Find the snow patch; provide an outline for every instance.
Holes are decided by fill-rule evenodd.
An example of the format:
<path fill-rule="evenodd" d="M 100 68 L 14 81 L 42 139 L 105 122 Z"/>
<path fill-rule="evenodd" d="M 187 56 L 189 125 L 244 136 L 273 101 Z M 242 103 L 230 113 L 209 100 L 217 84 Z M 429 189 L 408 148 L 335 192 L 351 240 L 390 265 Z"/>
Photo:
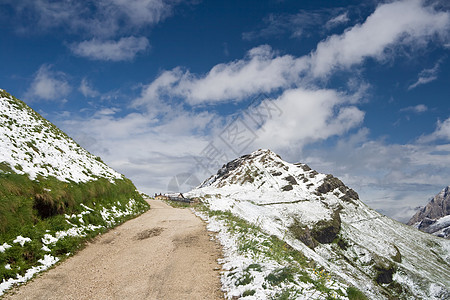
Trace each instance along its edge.
<path fill-rule="evenodd" d="M 27 237 L 23 237 L 20 235 L 18 236 L 17 236 L 15 240 L 14 239 L 13 243 L 18 243 L 23 247 L 25 243 L 30 242 L 31 242 L 31 239 Z"/>

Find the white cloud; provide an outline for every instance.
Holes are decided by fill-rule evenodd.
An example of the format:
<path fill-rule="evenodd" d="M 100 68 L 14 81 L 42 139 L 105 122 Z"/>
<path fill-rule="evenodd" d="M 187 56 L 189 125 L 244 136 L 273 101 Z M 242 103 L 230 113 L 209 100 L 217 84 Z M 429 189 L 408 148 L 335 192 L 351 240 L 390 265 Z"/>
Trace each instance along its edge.
<path fill-rule="evenodd" d="M 340 24 L 343 24 L 349 21 L 348 15 L 347 11 L 343 13 L 343 8 L 323 8 L 325 9 L 311 10 L 301 10 L 294 14 L 270 14 L 263 19 L 263 25 L 260 29 L 243 33 L 241 37 L 245 40 L 253 40 L 261 38 L 267 38 L 278 37 L 284 34 L 289 34 L 291 38 L 301 38 L 305 36 L 310 36 L 325 33 L 324 29 L 328 30 Z"/>
<path fill-rule="evenodd" d="M 129 22 L 137 26 L 141 26 L 147 24 L 153 24 L 158 23 L 165 18 L 171 14 L 172 5 L 180 1 L 149 0 L 111 0 L 110 5 L 112 8 L 117 9 L 122 13 L 128 17 Z"/>
<path fill-rule="evenodd" d="M 137 53 L 145 51 L 149 46 L 149 42 L 147 38 L 143 37 L 139 37 L 139 38 L 131 36 L 132 37 L 124 37 L 117 41 L 111 40 L 104 41 L 95 39 L 85 41 L 71 46 L 71 50 L 77 55 L 94 60 L 119 61 L 132 60 L 137 54 Z"/>
<path fill-rule="evenodd" d="M 86 78 L 83 78 L 81 82 L 79 87 L 79 91 L 83 94 L 84 97 L 88 97 L 91 98 L 96 97 L 100 95 L 100 93 L 92 87 Z"/>
<path fill-rule="evenodd" d="M 196 76 L 188 71 L 183 71 L 179 68 L 163 72 L 160 76 L 147 86 L 143 92 L 144 97 L 138 99 L 134 104 L 152 103 L 163 96 L 185 98 L 188 103 L 192 105 L 207 103 L 223 102 L 228 100 L 237 101 L 254 94 L 262 92 L 269 92 L 281 88 L 287 88 L 295 82 L 299 80 L 299 73 L 306 69 L 307 65 L 303 58 L 295 58 L 289 55 L 279 56 L 267 45 L 263 45 L 250 50 L 244 59 L 233 61 L 229 63 L 215 65 L 205 76 Z"/>
<path fill-rule="evenodd" d="M 67 96 L 71 90 L 71 87 L 67 80 L 66 74 L 62 72 L 57 72 L 52 70 L 52 66 L 44 64 L 39 69 L 36 73 L 31 85 L 26 94 L 30 99 L 39 98 L 45 100 L 59 100 L 63 101 L 65 96 Z"/>
<path fill-rule="evenodd" d="M 433 81 L 437 79 L 437 75 L 439 71 L 439 68 L 441 61 L 438 61 L 433 68 L 427 69 L 422 70 L 419 74 L 417 81 L 409 86 L 408 89 L 409 90 L 416 88 L 417 86 L 425 84 Z"/>
<path fill-rule="evenodd" d="M 400 109 L 401 112 L 411 112 L 419 114 L 420 113 L 426 112 L 428 109 L 428 107 L 427 106 L 423 104 L 421 104 L 414 106 L 410 106 Z"/>
<path fill-rule="evenodd" d="M 206 112 L 196 113 L 179 110 L 175 110 L 170 113 L 164 114 L 164 118 L 157 119 L 147 112 L 129 113 L 122 116 L 118 114 L 116 109 L 102 108 L 92 115 L 85 117 L 62 118 L 57 122 L 60 127 L 77 141 L 91 152 L 102 157 L 106 163 L 131 179 L 141 190 L 149 193 L 158 192 L 165 192 L 170 179 L 177 174 L 194 171 L 196 166 L 193 156 L 199 154 L 209 141 L 203 131 L 218 117 L 212 113 Z"/>
<path fill-rule="evenodd" d="M 341 35 L 334 35 L 319 43 L 316 50 L 311 56 L 312 62 L 312 71 L 315 76 L 325 76 L 329 75 L 331 71 L 342 68 L 345 69 L 361 63 L 366 59 L 370 57 L 381 60 L 385 58 L 385 50 L 389 47 L 394 47 L 399 44 L 407 44 L 413 46 L 426 43 L 431 38 L 436 35 L 443 35 L 447 33 L 450 27 L 450 17 L 448 13 L 435 11 L 432 7 L 422 7 L 423 1 L 419 0 L 403 0 L 379 5 L 373 14 L 369 16 L 363 24 L 357 25 L 348 30 Z"/>
<path fill-rule="evenodd" d="M 133 101 L 133 106 L 137 107 L 142 105 L 150 107 L 153 111 L 162 112 L 160 111 L 167 112 L 171 110 L 169 104 L 161 100 L 161 96 L 167 94 L 171 94 L 176 86 L 184 76 L 184 72 L 180 68 L 176 68 L 170 71 L 165 71 L 161 74 L 151 83 L 142 89 L 141 96 Z"/>
<path fill-rule="evenodd" d="M 438 140 L 450 141 L 450 117 L 443 121 L 443 122 L 439 120 L 438 121 L 436 125 L 436 128 L 434 132 L 428 135 L 424 135 L 419 138 L 418 141 L 422 143 L 426 143 L 431 142 Z"/>
<path fill-rule="evenodd" d="M 345 95 L 332 90 L 308 90 L 299 88 L 285 91 L 274 103 L 282 113 L 268 118 L 264 125 L 260 129 L 256 131 L 258 137 L 257 144 L 262 147 L 268 147 L 274 150 L 280 150 L 292 148 L 301 149 L 307 144 L 326 139 L 332 136 L 341 135 L 351 129 L 360 125 L 364 118 L 364 112 L 349 104 L 354 99 Z M 252 123 L 249 119 L 247 123 Z"/>
<path fill-rule="evenodd" d="M 359 193 L 362 201 L 375 209 L 379 209 L 385 214 L 398 220 L 405 221 L 412 217 L 415 207 L 426 204 L 428 198 L 439 192 L 443 187 L 447 186 L 450 172 L 446 167 L 450 162 L 450 144 L 434 145 L 417 143 L 403 144 L 389 144 L 382 140 L 370 140 L 368 130 L 364 128 L 357 133 L 339 140 L 335 147 L 320 149 L 320 145 L 304 152 L 304 162 L 321 172 L 331 173 L 336 176 Z"/>
<path fill-rule="evenodd" d="M 299 38 L 310 30 L 310 29 L 323 23 L 325 11 L 301 11 L 295 14 L 279 14 L 281 15 L 271 14 L 263 20 L 265 27 L 257 31 L 244 32 L 241 37 L 245 40 L 252 40 L 260 38 L 268 38 L 281 35 L 287 32 L 293 37 Z"/>
<path fill-rule="evenodd" d="M 350 21 L 349 17 L 348 16 L 348 12 L 345 12 L 329 20 L 325 25 L 325 27 L 327 27 L 329 29 L 333 28 L 342 24 L 344 24 Z"/>
<path fill-rule="evenodd" d="M 106 38 L 122 34 L 128 31 L 142 28 L 158 23 L 171 15 L 174 6 L 182 1 L 148 0 L 107 0 L 97 1 L 93 0 L 81 1 L 23 0 L 25 1 L 10 1 L 14 9 L 19 13 L 19 17 L 27 17 L 30 21 L 34 21 L 35 29 L 49 29 L 57 27 L 66 29 L 73 33 L 87 34 L 88 36 Z"/>

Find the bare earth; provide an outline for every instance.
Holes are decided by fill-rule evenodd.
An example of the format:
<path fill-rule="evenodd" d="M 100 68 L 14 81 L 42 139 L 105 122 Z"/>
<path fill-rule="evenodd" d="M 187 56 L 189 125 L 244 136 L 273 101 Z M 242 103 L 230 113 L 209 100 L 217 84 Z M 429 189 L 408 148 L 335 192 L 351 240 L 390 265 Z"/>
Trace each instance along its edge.
<path fill-rule="evenodd" d="M 25 285 L 7 294 L 4 299 L 200 299 L 224 299 L 223 293 L 220 291 L 219 266 L 216 259 L 220 256 L 220 248 L 215 242 L 211 241 L 205 228 L 205 224 L 188 209 L 174 209 L 160 201 L 150 200 L 151 210 L 139 217 L 129 221 L 99 237 L 77 254 Z"/>

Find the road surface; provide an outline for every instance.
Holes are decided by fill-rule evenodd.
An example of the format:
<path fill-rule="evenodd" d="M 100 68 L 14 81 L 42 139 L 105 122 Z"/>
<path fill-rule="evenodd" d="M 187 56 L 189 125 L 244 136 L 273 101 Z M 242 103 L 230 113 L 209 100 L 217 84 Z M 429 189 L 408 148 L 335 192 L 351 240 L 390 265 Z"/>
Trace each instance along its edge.
<path fill-rule="evenodd" d="M 221 253 L 219 245 L 210 239 L 203 222 L 189 210 L 173 208 L 160 201 L 150 200 L 151 209 L 144 214 L 98 237 L 83 250 L 54 268 L 42 274 L 27 284 L 11 291 L 6 295 L 5 299 L 170 299 L 224 299 L 223 294 L 220 290 L 220 267 L 216 262 Z"/>

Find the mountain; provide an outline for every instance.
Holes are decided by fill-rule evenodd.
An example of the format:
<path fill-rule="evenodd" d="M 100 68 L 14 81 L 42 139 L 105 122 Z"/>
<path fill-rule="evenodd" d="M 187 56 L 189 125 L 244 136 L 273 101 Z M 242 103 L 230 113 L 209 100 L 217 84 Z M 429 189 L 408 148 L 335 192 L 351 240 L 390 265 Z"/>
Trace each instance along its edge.
<path fill-rule="evenodd" d="M 323 286 L 339 284 L 347 288 L 347 294 L 340 288 L 336 289 L 337 293 L 328 294 L 322 297 L 351 298 L 350 292 L 353 287 L 359 290 L 369 299 L 448 299 L 450 295 L 450 242 L 422 232 L 393 220 L 371 209 L 360 200 L 358 194 L 334 176 L 319 173 L 302 163 L 293 164 L 285 162 L 277 155 L 269 150 L 258 150 L 249 155 L 245 155 L 226 164 L 214 175 L 203 182 L 200 186 L 188 193 L 189 197 L 198 197 L 214 215 L 224 212 L 226 217 L 243 219 L 259 229 L 269 238 L 273 236 L 286 243 L 285 249 L 294 249 L 303 255 L 314 265 L 326 272 L 332 278 L 322 285 L 311 279 L 305 279 L 299 276 L 298 285 L 308 281 L 311 286 L 304 285 L 302 291 L 308 290 L 319 299 Z M 261 280 L 265 280 L 260 289 L 266 288 L 274 277 L 278 278 L 280 272 L 264 275 Z M 246 275 L 245 279 L 258 277 L 254 273 L 254 269 L 251 265 L 242 270 Z M 247 283 L 251 280 L 241 280 L 234 285 L 239 289 L 242 282 Z M 247 293 L 257 293 L 258 289 L 254 288 Z M 246 243 L 257 243 L 259 237 Z M 222 282 L 230 282 L 229 277 L 224 277 Z M 248 245 L 241 245 L 238 249 L 247 249 Z M 263 242 L 257 247 L 263 247 L 268 242 Z M 236 270 L 226 275 L 233 277 Z M 308 278 L 318 278 L 313 274 Z"/>
<path fill-rule="evenodd" d="M 424 232 L 430 233 L 434 235 L 448 239 L 450 239 L 450 186 L 445 188 L 433 198 L 429 202 L 426 206 L 422 208 L 409 220 L 408 225 L 412 225 L 418 229 Z"/>
<path fill-rule="evenodd" d="M 25 104 L 5 91 L 0 89 L 0 296 L 8 289 L 31 278 L 35 274 L 49 267 L 81 247 L 85 240 L 145 211 L 149 208 L 131 181 L 108 166 L 99 158 L 89 153 L 64 133 Z"/>

